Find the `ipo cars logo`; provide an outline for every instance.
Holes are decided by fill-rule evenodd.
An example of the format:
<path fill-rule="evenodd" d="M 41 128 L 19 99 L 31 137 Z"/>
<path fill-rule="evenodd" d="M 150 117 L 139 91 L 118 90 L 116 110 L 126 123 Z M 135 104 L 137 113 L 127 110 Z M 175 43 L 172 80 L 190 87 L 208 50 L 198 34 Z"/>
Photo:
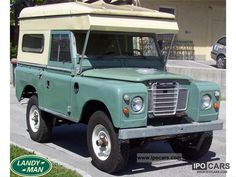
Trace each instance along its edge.
<path fill-rule="evenodd" d="M 195 170 L 202 173 L 204 172 L 211 173 L 209 172 L 216 173 L 227 173 L 226 169 L 227 170 L 230 169 L 230 164 L 228 163 L 207 163 L 201 162 L 203 163 L 193 163 L 192 166 L 192 170 Z"/>
<path fill-rule="evenodd" d="M 192 166 L 192 170 L 207 170 L 207 163 L 193 163 Z"/>
<path fill-rule="evenodd" d="M 21 156 L 15 159 L 11 162 L 11 171 L 16 174 L 20 176 L 32 176 L 36 177 L 45 175 L 46 174 L 51 171 L 52 167 L 52 166 L 51 162 L 44 158 L 34 155 L 24 155 L 26 156 Z"/>

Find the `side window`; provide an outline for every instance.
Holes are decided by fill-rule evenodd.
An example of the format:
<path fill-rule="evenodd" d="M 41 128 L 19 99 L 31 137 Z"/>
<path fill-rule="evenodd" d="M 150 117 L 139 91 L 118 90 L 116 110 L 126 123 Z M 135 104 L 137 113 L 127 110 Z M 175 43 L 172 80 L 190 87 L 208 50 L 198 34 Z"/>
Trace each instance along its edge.
<path fill-rule="evenodd" d="M 25 52 L 37 53 L 41 53 L 43 52 L 44 44 L 44 38 L 43 34 L 25 34 L 24 36 L 23 34 L 22 47 L 22 51 Z"/>
<path fill-rule="evenodd" d="M 70 38 L 69 34 L 52 34 L 51 41 L 51 52 L 50 61 L 56 61 L 66 63 L 71 63 L 71 55 L 70 42 Z"/>
<path fill-rule="evenodd" d="M 220 39 L 216 42 L 222 45 L 226 45 L 226 38 L 224 37 Z"/>

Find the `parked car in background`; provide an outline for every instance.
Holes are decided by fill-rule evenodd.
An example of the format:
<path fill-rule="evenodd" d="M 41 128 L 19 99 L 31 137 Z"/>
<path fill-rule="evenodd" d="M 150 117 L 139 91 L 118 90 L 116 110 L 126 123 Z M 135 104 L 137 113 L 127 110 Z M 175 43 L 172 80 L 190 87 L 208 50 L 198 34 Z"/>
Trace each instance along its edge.
<path fill-rule="evenodd" d="M 216 60 L 216 64 L 217 68 L 226 68 L 226 36 L 223 36 L 214 43 L 211 53 L 211 58 L 215 60 Z"/>

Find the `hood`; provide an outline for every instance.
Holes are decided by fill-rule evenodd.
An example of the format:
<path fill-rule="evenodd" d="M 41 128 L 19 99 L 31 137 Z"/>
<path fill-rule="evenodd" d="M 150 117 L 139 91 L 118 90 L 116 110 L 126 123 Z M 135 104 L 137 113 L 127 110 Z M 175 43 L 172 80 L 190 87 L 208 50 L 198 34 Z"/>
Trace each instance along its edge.
<path fill-rule="evenodd" d="M 119 80 L 127 81 L 140 82 L 150 80 L 166 79 L 170 79 L 179 80 L 179 79 L 184 80 L 191 80 L 191 78 L 186 76 L 177 75 L 172 73 L 164 72 L 166 71 L 161 71 L 156 69 L 142 68 L 110 68 L 106 69 L 95 69 L 84 71 L 82 74 L 82 76 L 91 77 L 108 79 Z"/>

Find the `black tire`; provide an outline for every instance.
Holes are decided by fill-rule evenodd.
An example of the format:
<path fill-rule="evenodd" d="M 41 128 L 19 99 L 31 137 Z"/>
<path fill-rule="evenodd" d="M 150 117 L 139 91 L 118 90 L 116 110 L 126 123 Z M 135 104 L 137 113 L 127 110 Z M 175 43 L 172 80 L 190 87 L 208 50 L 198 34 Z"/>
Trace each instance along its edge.
<path fill-rule="evenodd" d="M 51 137 L 52 133 L 52 120 L 49 114 L 40 110 L 38 106 L 38 100 L 37 96 L 33 95 L 29 100 L 27 105 L 26 118 L 27 128 L 30 136 L 32 140 L 36 141 L 37 142 L 44 143 L 49 141 Z M 39 118 L 39 125 L 38 130 L 33 131 L 33 130 L 30 125 L 30 111 L 32 107 L 39 109 L 37 110 L 39 114 L 38 116 Z"/>
<path fill-rule="evenodd" d="M 92 163 L 99 169 L 105 172 L 110 173 L 114 173 L 119 171 L 124 168 L 127 164 L 129 156 L 129 144 L 127 143 L 119 143 L 118 136 L 107 114 L 102 111 L 96 111 L 90 118 L 87 128 L 87 142 L 90 155 L 92 159 Z M 99 159 L 94 150 L 92 142 L 92 138 L 93 132 L 95 128 L 97 125 L 101 125 L 106 128 L 107 131 L 110 137 L 111 146 L 111 150 L 109 155 L 108 155 L 107 159 L 103 160 Z"/>
<path fill-rule="evenodd" d="M 216 63 L 216 67 L 221 69 L 225 69 L 226 67 L 226 59 L 224 55 L 219 55 L 218 57 L 217 55 Z"/>
<path fill-rule="evenodd" d="M 170 144 L 172 148 L 175 153 L 182 153 L 182 157 L 187 160 L 195 160 L 199 159 L 207 153 L 211 145 L 213 137 L 213 132 L 211 131 L 207 132 L 203 132 L 190 135 L 187 136 L 189 137 L 184 137 L 187 139 L 183 140 L 177 139 L 178 140 L 173 140 Z"/>

